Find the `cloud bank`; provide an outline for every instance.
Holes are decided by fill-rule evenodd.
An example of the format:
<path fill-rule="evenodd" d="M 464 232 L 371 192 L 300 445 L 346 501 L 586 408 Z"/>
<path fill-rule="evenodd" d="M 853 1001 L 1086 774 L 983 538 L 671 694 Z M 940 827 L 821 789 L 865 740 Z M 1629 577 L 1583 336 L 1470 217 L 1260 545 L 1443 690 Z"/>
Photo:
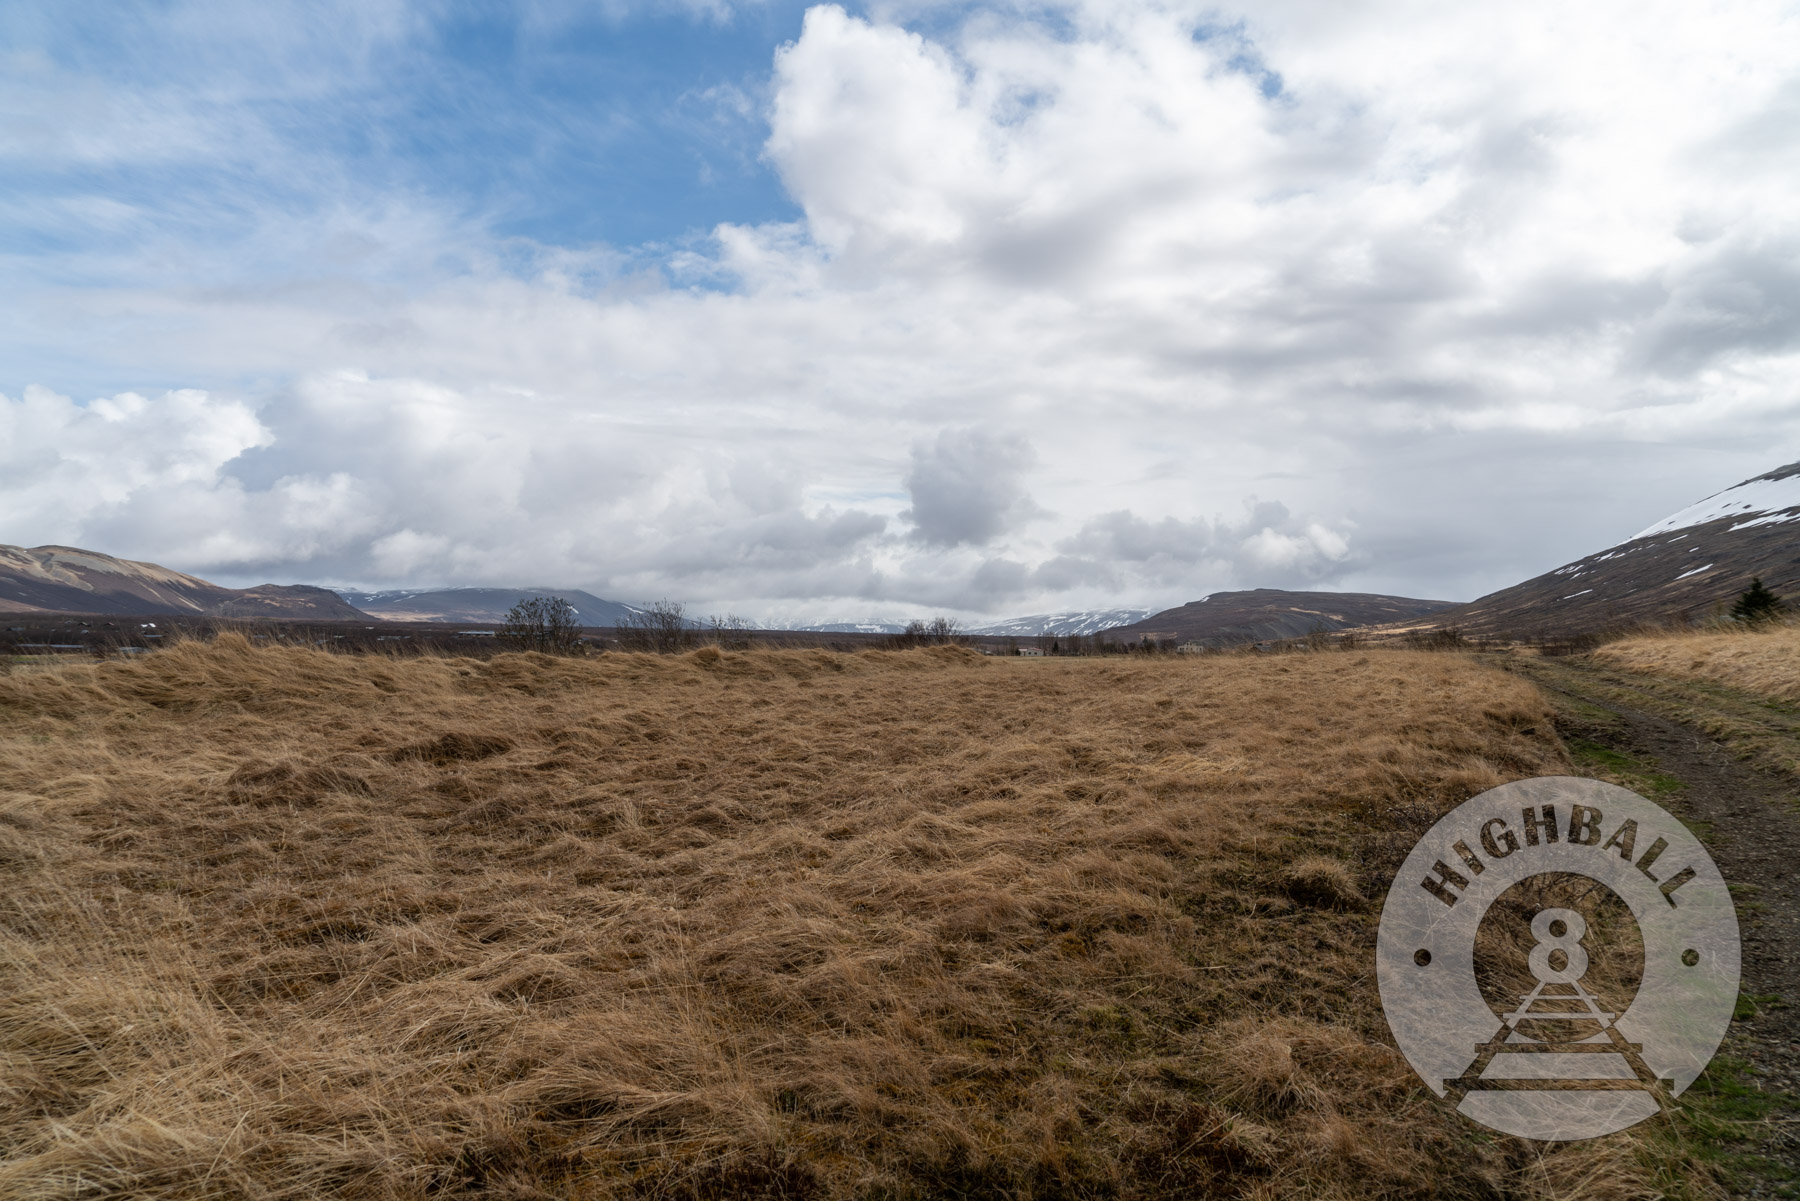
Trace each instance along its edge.
<path fill-rule="evenodd" d="M 721 223 L 691 239 L 621 246 L 516 236 L 454 195 L 357 176 L 289 126 L 321 99 L 275 71 L 263 104 L 222 108 L 193 87 L 96 79 L 39 61 L 39 97 L 7 98 L 3 161 L 61 183 L 2 219 L 37 235 L 9 243 L 6 351 L 22 377 L 0 396 L 0 541 L 86 545 L 240 583 L 272 578 L 371 585 L 569 583 L 632 601 L 667 595 L 775 619 L 1172 603 L 1231 586 L 1317 586 L 1470 597 L 1613 541 L 1699 496 L 1798 456 L 1800 337 L 1800 22 L 1782 5 L 1522 4 L 1479 10 L 1413 4 L 1204 6 L 1171 2 L 815 9 L 742 90 L 767 122 L 754 145 L 797 209 L 795 220 Z M 117 166 L 146 156 L 217 175 L 293 179 L 208 228 L 205 208 L 70 183 L 76 162 Z M 431 12 L 397 5 L 369 12 L 318 77 L 347 92 L 431 30 Z M 83 84 L 100 116 L 39 117 Z M 255 37 L 328 51 L 277 21 Z M 60 377 L 118 381 L 80 402 Z M 701 21 L 729 26 L 732 9 L 700 4 Z"/>

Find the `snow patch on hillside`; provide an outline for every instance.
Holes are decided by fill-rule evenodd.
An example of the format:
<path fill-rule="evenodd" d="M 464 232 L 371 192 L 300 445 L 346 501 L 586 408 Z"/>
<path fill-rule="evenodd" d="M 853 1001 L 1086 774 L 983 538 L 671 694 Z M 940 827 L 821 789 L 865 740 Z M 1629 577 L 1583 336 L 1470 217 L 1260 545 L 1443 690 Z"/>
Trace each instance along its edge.
<path fill-rule="evenodd" d="M 1736 485 L 1686 508 L 1639 532 L 1633 538 L 1642 538 L 1698 525 L 1725 518 L 1766 514 L 1781 514 L 1787 510 L 1800 510 L 1800 468 L 1790 467 Z M 1766 517 L 1754 524 L 1800 519 L 1800 511 L 1790 515 Z"/>
<path fill-rule="evenodd" d="M 1780 524 L 1800 520 L 1800 513 L 1775 513 L 1732 525 L 1729 530 L 1734 531 L 1757 526 L 1772 524 Z"/>

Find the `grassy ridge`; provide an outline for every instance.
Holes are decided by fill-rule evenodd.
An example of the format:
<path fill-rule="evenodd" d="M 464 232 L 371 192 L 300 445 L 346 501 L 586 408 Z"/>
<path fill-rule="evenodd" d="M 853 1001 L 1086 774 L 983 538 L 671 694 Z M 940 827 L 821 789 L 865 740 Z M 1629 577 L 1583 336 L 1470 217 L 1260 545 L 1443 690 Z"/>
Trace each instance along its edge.
<path fill-rule="evenodd" d="M 1526 682 L 1457 657 L 1402 651 L 1180 661 L 994 661 L 952 648 L 861 657 L 814 652 L 384 660 L 251 645 L 231 635 L 127 662 L 61 667 L 0 679 L 0 1143 L 0 1196 L 688 1197 L 1651 1196 L 1670 1167 L 1631 1135 L 1543 1155 L 1445 1113 L 1390 1047 L 1371 976 L 1377 889 L 1434 814 L 1509 778 L 1568 770 L 1541 697 Z"/>
<path fill-rule="evenodd" d="M 1675 632 L 1624 639 L 1599 647 L 1594 653 L 1595 660 L 1619 669 L 1717 685 L 1777 702 L 1800 702 L 1800 626 L 1779 625 L 1708 633 Z"/>
<path fill-rule="evenodd" d="M 1800 678 L 1800 627 L 1780 626 L 1729 632 L 1674 632 L 1640 635 L 1603 645 L 1588 655 L 1575 658 L 1513 657 L 1506 662 L 1516 671 L 1555 690 L 1589 696 L 1602 703 L 1620 705 L 1698 730 L 1732 750 L 1737 756 L 1793 780 L 1800 780 L 1800 702 L 1794 699 Z M 1605 721 L 1603 711 L 1586 715 Z"/>

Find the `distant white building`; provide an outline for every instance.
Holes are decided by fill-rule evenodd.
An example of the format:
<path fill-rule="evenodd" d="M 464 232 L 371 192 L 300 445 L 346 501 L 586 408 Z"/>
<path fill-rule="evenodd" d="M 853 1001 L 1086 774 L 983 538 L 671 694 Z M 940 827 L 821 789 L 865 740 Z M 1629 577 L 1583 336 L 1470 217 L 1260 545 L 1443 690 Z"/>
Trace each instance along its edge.
<path fill-rule="evenodd" d="M 1018 651 L 1018 655 L 1029 657 L 1043 657 L 1044 653 L 1041 647 L 1033 646 L 1021 646 Z"/>

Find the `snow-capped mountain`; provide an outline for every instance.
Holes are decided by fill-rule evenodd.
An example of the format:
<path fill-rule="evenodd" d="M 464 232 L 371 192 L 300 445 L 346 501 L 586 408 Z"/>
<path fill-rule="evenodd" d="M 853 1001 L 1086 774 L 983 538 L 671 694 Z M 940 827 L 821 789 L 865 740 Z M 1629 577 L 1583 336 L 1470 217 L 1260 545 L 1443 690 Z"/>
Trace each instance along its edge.
<path fill-rule="evenodd" d="M 784 627 L 798 632 L 879 634 L 897 634 L 903 632 L 906 627 L 905 623 L 872 619 L 864 622 L 850 622 L 818 623 L 798 626 Z"/>
<path fill-rule="evenodd" d="M 960 627 L 962 633 L 971 635 L 1027 637 L 1092 633 L 1130 623 L 1148 615 L 1153 610 L 1122 608 L 1024 616 L 986 625 Z M 872 618 L 859 622 L 832 622 L 789 627 L 804 632 L 880 634 L 889 635 L 903 633 L 907 626 L 907 622 L 878 618 Z"/>
<path fill-rule="evenodd" d="M 1800 463 L 1791 464 L 1739 483 L 1653 523 L 1629 539 L 1529 580 L 1432 617 L 1432 625 L 1455 626 L 1471 633 L 1520 636 L 1588 633 L 1636 622 L 1693 621 L 1721 611 L 1757 577 L 1779 595 L 1792 599 L 1800 590 Z"/>
<path fill-rule="evenodd" d="M 1022 637 L 1088 635 L 1137 622 L 1150 615 L 1154 610 L 1142 608 L 1115 608 L 1024 616 L 973 628 L 968 633 L 981 635 Z"/>

